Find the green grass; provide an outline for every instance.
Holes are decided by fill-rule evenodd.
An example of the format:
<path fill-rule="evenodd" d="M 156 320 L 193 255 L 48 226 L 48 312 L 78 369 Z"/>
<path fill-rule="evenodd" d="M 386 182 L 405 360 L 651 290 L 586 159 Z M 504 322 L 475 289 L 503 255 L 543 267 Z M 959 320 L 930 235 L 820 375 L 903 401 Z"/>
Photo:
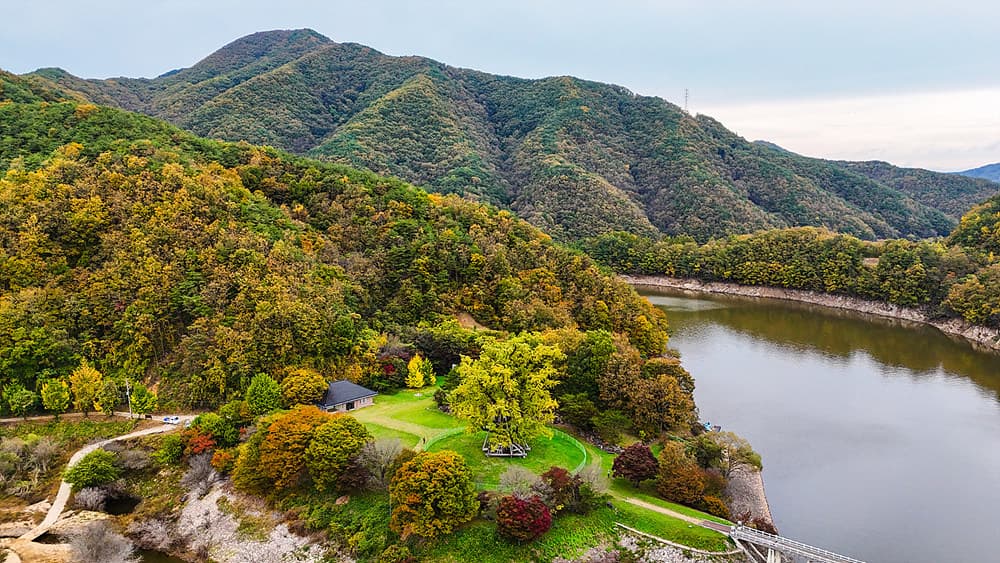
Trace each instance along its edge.
<path fill-rule="evenodd" d="M 681 544 L 708 551 L 725 551 L 731 549 L 732 545 L 729 541 L 728 537 L 718 532 L 681 520 L 662 514 L 641 508 L 622 501 L 617 501 L 613 503 L 617 512 L 617 521 L 640 531 L 660 537 Z"/>
<path fill-rule="evenodd" d="M 584 516 L 572 514 L 561 515 L 553 520 L 552 528 L 538 540 L 527 544 L 518 544 L 497 536 L 494 523 L 478 520 L 451 535 L 442 538 L 415 551 L 420 561 L 465 563 L 473 561 L 477 563 L 505 563 L 513 561 L 550 561 L 557 557 L 572 558 L 579 556 L 590 548 L 602 544 L 611 545 L 617 537 L 615 526 L 616 515 L 611 509 L 602 508 Z"/>
<path fill-rule="evenodd" d="M 586 464 L 588 458 L 581 444 L 574 438 L 558 430 L 554 430 L 552 438 L 539 437 L 531 441 L 531 451 L 526 458 L 511 458 L 487 457 L 482 453 L 481 448 L 485 434 L 481 432 L 473 434 L 462 432 L 428 444 L 428 451 L 452 450 L 461 454 L 466 460 L 480 489 L 496 488 L 501 474 L 513 465 L 519 465 L 537 474 L 543 473 L 553 466 L 563 467 L 573 471 L 580 469 Z"/>
<path fill-rule="evenodd" d="M 725 523 L 729 522 L 691 508 L 664 501 L 622 479 L 612 479 L 610 490 L 615 508 L 601 508 L 585 516 L 565 514 L 555 519 L 551 530 L 539 540 L 527 545 L 517 545 L 496 536 L 494 523 L 477 521 L 449 536 L 419 546 L 414 552 L 422 560 L 452 562 L 476 561 L 480 563 L 541 560 L 578 555 L 590 547 L 603 543 L 610 543 L 618 536 L 613 522 L 620 522 L 635 529 L 695 548 L 711 551 L 729 550 L 728 539 L 723 535 L 676 518 L 627 503 L 622 498 L 633 497 L 691 517 Z M 542 473 L 554 465 L 575 471 L 591 463 L 599 463 L 604 473 L 610 472 L 615 456 L 553 428 L 553 438 L 537 438 L 531 442 L 532 449 L 527 458 L 488 458 L 481 452 L 484 433 L 466 434 L 464 423 L 438 410 L 432 398 L 435 387 L 418 390 L 406 390 L 390 395 L 378 395 L 374 405 L 351 413 L 377 438 L 399 438 L 404 445 L 430 451 L 453 450 L 465 457 L 479 489 L 497 488 L 500 474 L 513 465 L 520 465 L 536 473 Z M 382 516 L 370 512 L 365 503 L 356 498 L 343 508 L 343 517 L 352 522 L 347 528 L 356 531 L 359 521 L 381 520 Z M 374 546 L 387 538 L 371 531 L 353 540 Z M 379 511 L 387 511 L 380 503 L 375 501 Z"/>
<path fill-rule="evenodd" d="M 376 423 L 369 422 L 364 425 L 374 438 L 379 439 L 399 439 L 402 445 L 409 448 L 414 448 L 420 440 L 420 437 L 414 434 L 381 425 Z"/>

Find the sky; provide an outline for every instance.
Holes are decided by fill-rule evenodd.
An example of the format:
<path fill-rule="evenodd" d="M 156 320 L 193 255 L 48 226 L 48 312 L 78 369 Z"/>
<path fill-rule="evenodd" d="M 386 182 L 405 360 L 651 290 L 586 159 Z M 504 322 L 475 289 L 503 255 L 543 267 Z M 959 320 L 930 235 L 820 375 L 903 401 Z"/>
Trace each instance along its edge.
<path fill-rule="evenodd" d="M 497 1 L 274 0 L 20 0 L 6 3 L 0 27 L 0 68 L 18 73 L 55 65 L 82 77 L 155 76 L 172 69 L 190 66 L 225 44 L 250 33 L 271 29 L 312 28 L 336 41 L 363 43 L 391 55 L 422 55 L 456 66 L 529 78 L 566 75 L 619 84 L 639 94 L 660 96 L 683 107 L 687 90 L 690 112 L 710 115 L 748 139 L 764 139 L 808 156 L 856 160 L 886 160 L 898 165 L 952 171 L 1000 161 L 1000 2 L 972 1 L 881 0 L 821 2 L 802 0 L 635 0 L 600 1 L 512 0 Z"/>

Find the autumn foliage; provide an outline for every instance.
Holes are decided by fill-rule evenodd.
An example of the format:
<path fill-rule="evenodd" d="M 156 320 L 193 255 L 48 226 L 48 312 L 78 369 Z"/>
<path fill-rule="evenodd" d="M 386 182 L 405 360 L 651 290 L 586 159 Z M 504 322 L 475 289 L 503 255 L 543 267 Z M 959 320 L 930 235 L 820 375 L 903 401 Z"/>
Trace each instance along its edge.
<path fill-rule="evenodd" d="M 693 458 L 688 456 L 683 445 L 673 441 L 667 441 L 660 455 L 659 468 L 657 479 L 657 492 L 665 499 L 684 504 L 693 506 L 701 501 L 704 490 L 702 471 Z"/>
<path fill-rule="evenodd" d="M 289 489 L 299 484 L 306 474 L 306 452 L 317 428 L 334 418 L 333 414 L 322 411 L 314 406 L 300 406 L 275 418 L 268 429 L 266 436 L 260 446 L 259 463 L 258 470 L 270 479 L 277 490 Z"/>
<path fill-rule="evenodd" d="M 455 452 L 446 450 L 439 452 L 426 452 L 418 454 L 411 460 L 403 464 L 396 472 L 390 484 L 390 497 L 393 508 L 390 527 L 404 538 L 415 535 L 431 538 L 450 533 L 458 526 L 472 519 L 478 512 L 479 504 L 470 471 L 463 457 Z"/>
<path fill-rule="evenodd" d="M 527 499 L 523 499 L 513 495 L 502 498 L 497 509 L 496 519 L 498 532 L 504 537 L 521 542 L 531 541 L 541 536 L 550 529 L 552 522 L 551 512 L 539 496 L 533 496 Z"/>
<path fill-rule="evenodd" d="M 649 447 L 641 442 L 636 442 L 628 447 L 614 459 L 612 468 L 614 477 L 622 477 L 630 481 L 635 487 L 642 481 L 656 477 L 659 466 Z"/>

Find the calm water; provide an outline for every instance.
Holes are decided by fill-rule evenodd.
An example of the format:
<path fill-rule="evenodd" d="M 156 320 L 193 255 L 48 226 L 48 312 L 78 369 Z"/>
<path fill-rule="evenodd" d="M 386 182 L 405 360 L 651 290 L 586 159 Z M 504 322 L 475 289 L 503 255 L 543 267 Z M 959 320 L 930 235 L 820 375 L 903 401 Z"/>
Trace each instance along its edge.
<path fill-rule="evenodd" d="M 967 344 L 954 341 L 934 329 L 806 305 L 774 301 L 643 292 L 651 301 L 669 312 L 672 335 L 670 345 L 682 353 L 684 364 L 696 378 L 696 398 L 702 418 L 747 437 L 763 457 L 768 498 L 776 524 L 783 535 L 872 562 L 928 563 L 1000 561 L 1000 355 L 976 352 Z"/>

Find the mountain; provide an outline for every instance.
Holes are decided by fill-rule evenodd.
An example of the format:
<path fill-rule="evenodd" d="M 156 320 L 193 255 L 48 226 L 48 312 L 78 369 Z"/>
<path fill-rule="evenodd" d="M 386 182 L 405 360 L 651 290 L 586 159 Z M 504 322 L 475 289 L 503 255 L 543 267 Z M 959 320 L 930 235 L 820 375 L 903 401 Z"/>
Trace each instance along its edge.
<path fill-rule="evenodd" d="M 207 140 L 151 117 L 77 101 L 45 79 L 0 76 L 0 390 L 19 384 L 33 390 L 46 378 L 63 376 L 86 358 L 109 376 L 155 383 L 163 406 L 219 403 L 240 394 L 255 373 L 281 374 L 296 367 L 309 367 L 375 384 L 388 373 L 378 361 L 409 345 L 456 357 L 470 337 L 453 320 L 468 316 L 491 329 L 515 332 L 555 329 L 568 336 L 587 330 L 605 330 L 625 336 L 624 351 L 647 358 L 662 353 L 666 340 L 665 317 L 622 282 L 601 272 L 588 257 L 566 248 L 513 214 L 454 196 L 433 195 L 399 180 L 291 155 L 272 148 Z"/>
<path fill-rule="evenodd" d="M 509 209 L 560 239 L 577 239 L 619 229 L 642 235 L 683 234 L 701 238 L 787 226 L 817 225 L 869 239 L 902 236 L 928 237 L 946 235 L 959 218 L 946 194 L 953 192 L 953 176 L 926 172 L 929 188 L 910 190 L 844 166 L 750 143 L 707 116 L 693 116 L 660 98 L 637 95 L 622 87 L 566 77 L 528 80 L 456 68 L 423 57 L 392 57 L 358 44 L 339 44 L 311 30 L 261 32 L 236 40 L 193 66 L 150 79 L 82 80 L 58 69 L 42 69 L 31 75 L 59 85 L 75 96 L 159 117 L 202 136 L 260 144 L 396 176 L 441 193 L 454 193 Z M 994 192 L 982 188 L 981 201 Z"/>
<path fill-rule="evenodd" d="M 995 182 L 1000 182 L 1000 163 L 996 163 L 956 173 L 959 175 L 989 180 Z"/>

